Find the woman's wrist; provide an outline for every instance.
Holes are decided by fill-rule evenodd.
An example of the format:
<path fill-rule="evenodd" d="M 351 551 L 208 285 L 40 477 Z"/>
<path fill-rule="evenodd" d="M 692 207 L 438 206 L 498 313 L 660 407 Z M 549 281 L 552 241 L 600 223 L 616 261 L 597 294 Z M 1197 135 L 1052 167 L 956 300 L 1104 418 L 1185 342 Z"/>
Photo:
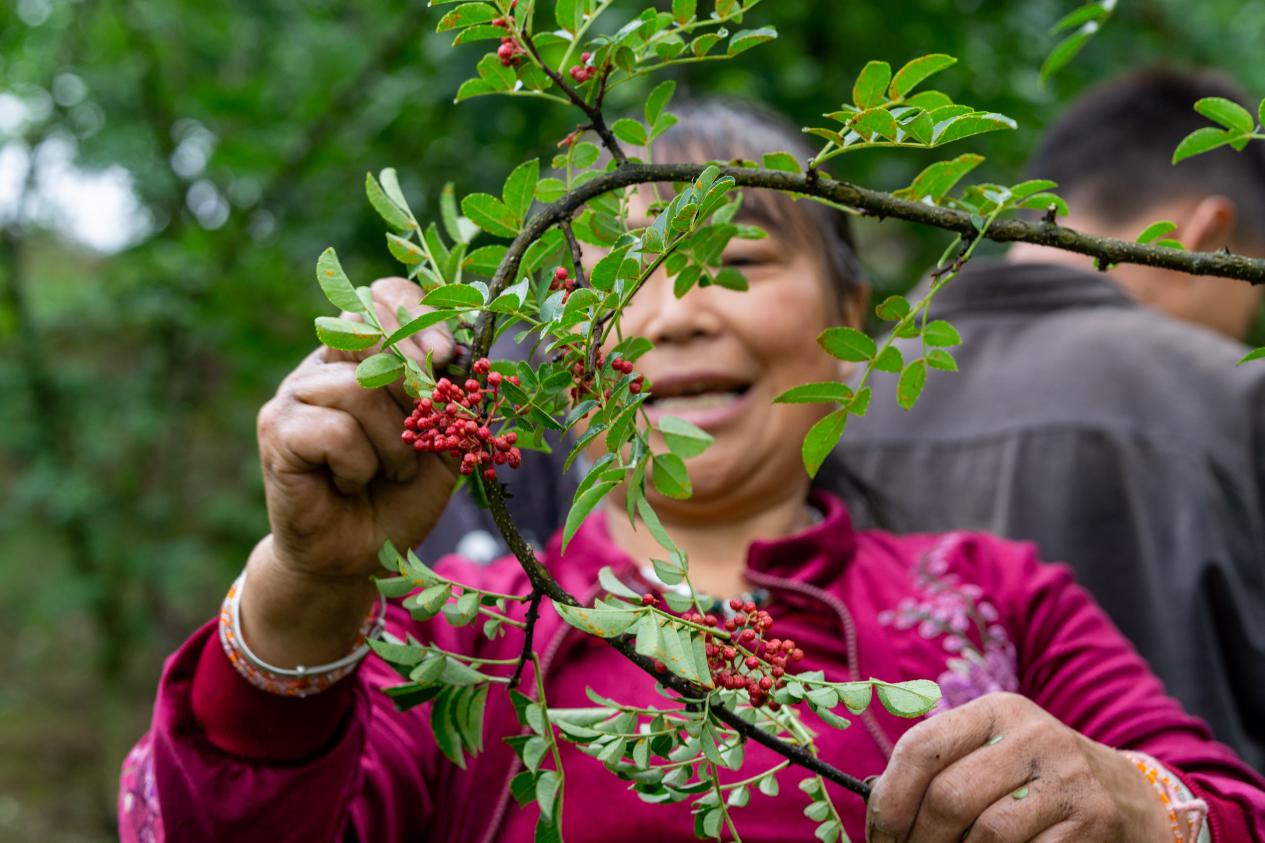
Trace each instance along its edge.
<path fill-rule="evenodd" d="M 1179 838 L 1175 837 L 1168 807 L 1146 776 L 1137 767 L 1129 754 L 1098 744 L 1103 771 L 1099 780 L 1106 783 L 1116 802 L 1121 818 L 1120 827 L 1126 830 L 1128 843 L 1171 843 Z M 1188 839 L 1184 843 L 1194 843 Z"/>
<path fill-rule="evenodd" d="M 344 657 L 356 647 L 363 623 L 378 597 L 372 578 L 325 577 L 297 570 L 281 562 L 273 552 L 272 536 L 267 536 L 256 545 L 247 564 L 249 587 L 241 596 L 239 633 L 260 660 L 281 668 L 330 663 Z"/>

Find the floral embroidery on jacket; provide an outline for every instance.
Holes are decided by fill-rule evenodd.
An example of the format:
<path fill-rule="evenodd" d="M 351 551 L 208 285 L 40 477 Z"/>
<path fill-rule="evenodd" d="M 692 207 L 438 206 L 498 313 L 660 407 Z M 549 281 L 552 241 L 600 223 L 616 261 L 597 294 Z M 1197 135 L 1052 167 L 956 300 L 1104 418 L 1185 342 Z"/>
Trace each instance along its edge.
<path fill-rule="evenodd" d="M 123 763 L 119 802 L 120 832 L 123 843 L 164 843 L 165 836 L 161 818 L 153 766 L 152 736 L 146 735 L 131 751 Z"/>
<path fill-rule="evenodd" d="M 1018 690 L 1016 651 L 1007 630 L 998 623 L 999 615 L 995 606 L 985 598 L 979 585 L 961 582 L 958 574 L 949 572 L 949 560 L 966 536 L 950 532 L 920 559 L 913 573 L 919 595 L 902 600 L 897 609 L 880 612 L 879 622 L 903 630 L 914 628 L 925 640 L 943 636 L 943 648 L 951 655 L 946 662 L 947 670 L 936 679 L 944 695 L 931 714 L 957 707 L 990 692 Z"/>

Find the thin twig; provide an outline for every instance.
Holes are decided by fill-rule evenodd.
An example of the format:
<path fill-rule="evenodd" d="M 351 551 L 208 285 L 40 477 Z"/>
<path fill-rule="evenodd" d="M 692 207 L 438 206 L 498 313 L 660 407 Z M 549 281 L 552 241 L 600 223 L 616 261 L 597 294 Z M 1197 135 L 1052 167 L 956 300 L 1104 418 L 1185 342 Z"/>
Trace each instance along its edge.
<path fill-rule="evenodd" d="M 509 683 L 510 690 L 516 688 L 520 680 L 525 664 L 533 655 L 533 642 L 535 629 L 539 614 L 539 607 L 544 593 L 534 589 L 525 619 L 524 636 L 524 641 L 521 655 Z"/>
<path fill-rule="evenodd" d="M 590 120 L 592 130 L 596 133 L 616 163 L 621 166 L 628 164 L 628 159 L 606 122 L 599 104 L 595 105 L 591 104 L 573 87 L 565 82 L 560 73 L 549 66 L 540 55 L 530 34 L 525 31 L 519 31 L 520 40 L 541 69 L 577 107 L 583 111 Z"/>
<path fill-rule="evenodd" d="M 587 287 L 587 280 L 584 271 L 582 261 L 583 257 L 581 247 L 575 236 L 570 219 L 561 222 L 560 227 L 569 246 L 574 266 L 577 287 Z"/>

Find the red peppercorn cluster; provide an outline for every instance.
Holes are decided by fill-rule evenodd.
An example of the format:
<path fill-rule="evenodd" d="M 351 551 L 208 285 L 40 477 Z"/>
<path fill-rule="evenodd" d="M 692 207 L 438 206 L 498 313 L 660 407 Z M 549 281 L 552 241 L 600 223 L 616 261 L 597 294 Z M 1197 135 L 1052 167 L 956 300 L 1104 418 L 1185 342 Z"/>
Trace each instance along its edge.
<path fill-rule="evenodd" d="M 784 677 L 789 665 L 801 661 L 805 653 L 791 640 L 766 637 L 774 622 L 768 611 L 758 610 L 754 602 L 735 599 L 728 604 L 736 614 L 719 625 L 715 615 L 699 616 L 695 611 L 682 615 L 683 619 L 711 627 L 720 626 L 733 636 L 726 642 L 722 639 L 714 640 L 710 634 L 704 636 L 705 650 L 713 681 L 719 687 L 746 693 L 751 705 L 758 707 L 766 705 L 775 712 L 781 706 L 770 698 L 771 694 L 785 683 Z"/>
<path fill-rule="evenodd" d="M 501 44 L 496 53 L 503 66 L 518 66 L 521 62 L 521 57 L 526 54 L 526 49 L 512 36 L 508 35 L 501 39 Z M 499 17 L 492 20 L 492 25 L 510 31 L 514 24 L 513 16 Z M 516 8 L 517 0 L 512 0 L 510 9 Z"/>
<path fill-rule="evenodd" d="M 596 72 L 596 68 L 588 63 L 591 57 L 591 53 L 586 51 L 581 54 L 580 59 L 581 63 L 574 66 L 569 69 L 569 73 L 576 83 L 581 84 L 592 79 Z"/>
<path fill-rule="evenodd" d="M 558 266 L 555 270 L 553 279 L 550 285 L 550 291 L 564 290 L 563 301 L 565 302 L 576 288 L 577 282 L 575 278 L 570 277 L 567 269 L 562 266 Z"/>
<path fill-rule="evenodd" d="M 575 385 L 571 391 L 571 397 L 574 404 L 578 404 L 587 397 L 595 394 L 594 381 L 578 351 L 572 350 L 565 359 L 571 361 L 571 372 Z M 632 374 L 635 368 L 631 361 L 621 358 L 614 358 L 609 364 L 611 369 L 619 375 Z M 634 395 L 642 392 L 645 386 L 645 376 L 640 374 L 629 383 L 629 392 Z M 606 363 L 604 354 L 599 350 L 596 355 L 595 368 L 600 371 Z M 605 397 L 609 399 L 613 391 L 613 387 L 605 389 Z"/>
<path fill-rule="evenodd" d="M 505 464 L 516 469 L 521 463 L 521 452 L 515 445 L 518 435 L 512 431 L 500 436 L 493 435 L 491 428 L 504 401 L 499 389 L 504 379 L 518 386 L 518 376 L 503 377 L 499 372 L 491 371 L 489 359 L 483 358 L 473 364 L 473 373 L 485 379 L 483 384 L 471 377 L 462 387 L 445 377 L 438 380 L 430 397 L 417 398 L 413 411 L 405 420 L 401 438 L 419 452 L 446 453 L 461 457 L 460 471 L 464 475 L 471 475 L 481 467 L 484 480 L 496 480 L 495 466 Z"/>

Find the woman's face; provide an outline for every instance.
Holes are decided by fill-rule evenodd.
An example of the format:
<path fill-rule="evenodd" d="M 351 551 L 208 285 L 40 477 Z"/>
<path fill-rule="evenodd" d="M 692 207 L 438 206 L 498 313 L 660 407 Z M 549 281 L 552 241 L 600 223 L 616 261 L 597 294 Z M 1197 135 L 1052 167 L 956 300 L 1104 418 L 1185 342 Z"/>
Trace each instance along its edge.
<path fill-rule="evenodd" d="M 623 314 L 623 335 L 646 337 L 655 347 L 636 363 L 651 384 L 646 409 L 652 423 L 669 414 L 689 421 L 716 437 L 712 447 L 686 462 L 694 491 L 690 501 L 679 502 L 653 497 L 652 504 L 668 512 L 686 505 L 692 517 L 733 516 L 756 510 L 789 494 L 805 495 L 807 480 L 800 457 L 802 439 L 813 424 L 832 408 L 826 405 L 774 404 L 774 397 L 799 384 L 844 378 L 848 371 L 819 347 L 815 339 L 824 328 L 853 320 L 861 311 L 864 293 L 845 303 L 829 289 L 820 256 L 771 229 L 767 238 L 756 240 L 732 239 L 723 256 L 726 263 L 740 269 L 750 282 L 748 291 L 738 292 L 715 286 L 693 289 L 680 300 L 673 293 L 673 281 L 660 270 L 650 278 Z M 633 225 L 647 225 L 645 195 L 633 200 Z M 667 449 L 657 436 L 651 440 L 656 453 Z"/>

